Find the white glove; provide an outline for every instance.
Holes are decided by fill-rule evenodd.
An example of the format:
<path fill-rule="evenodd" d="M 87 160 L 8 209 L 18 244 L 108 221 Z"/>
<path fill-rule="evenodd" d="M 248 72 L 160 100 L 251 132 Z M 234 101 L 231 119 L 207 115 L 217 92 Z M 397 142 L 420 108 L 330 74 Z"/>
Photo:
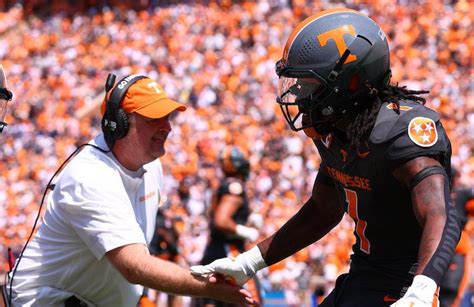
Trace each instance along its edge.
<path fill-rule="evenodd" d="M 264 221 L 263 217 L 261 214 L 253 212 L 253 214 L 252 212 L 248 218 L 248 222 L 252 225 L 257 228 L 259 228 L 263 227 Z"/>
<path fill-rule="evenodd" d="M 236 235 L 244 239 L 254 242 L 259 238 L 259 232 L 257 229 L 250 227 L 245 226 L 243 225 L 237 224 L 236 229 Z"/>
<path fill-rule="evenodd" d="M 393 304 L 392 303 L 391 307 L 433 307 L 433 300 L 435 300 L 435 294 L 437 289 L 436 283 L 430 278 L 426 276 L 422 275 L 416 275 L 413 280 L 412 284 L 407 290 L 407 291 L 403 297 Z M 439 306 L 439 303 L 434 306 Z M 436 300 L 438 300 L 437 296 Z"/>
<path fill-rule="evenodd" d="M 255 275 L 257 271 L 267 266 L 257 245 L 251 249 L 239 255 L 235 258 L 221 258 L 207 265 L 202 265 L 192 266 L 190 269 L 192 274 L 195 275 L 206 276 L 215 273 L 220 273 L 228 280 L 238 285 L 243 285 Z"/>

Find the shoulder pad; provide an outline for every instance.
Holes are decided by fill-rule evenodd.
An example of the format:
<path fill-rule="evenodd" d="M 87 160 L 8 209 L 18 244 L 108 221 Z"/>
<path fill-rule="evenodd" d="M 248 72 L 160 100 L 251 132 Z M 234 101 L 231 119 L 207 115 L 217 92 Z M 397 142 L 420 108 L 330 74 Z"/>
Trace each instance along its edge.
<path fill-rule="evenodd" d="M 370 141 L 375 144 L 381 144 L 399 135 L 407 130 L 412 120 L 417 117 L 424 117 L 433 120 L 435 123 L 439 121 L 440 115 L 434 111 L 416 102 L 404 100 L 400 102 L 400 115 L 396 112 L 394 103 L 383 103 L 377 117 L 375 125 L 370 136 Z"/>
<path fill-rule="evenodd" d="M 238 196 L 243 194 L 244 192 L 244 186 L 243 182 L 239 179 L 232 177 L 228 177 L 223 181 L 220 187 L 220 190 L 221 194 L 229 194 L 236 195 Z"/>

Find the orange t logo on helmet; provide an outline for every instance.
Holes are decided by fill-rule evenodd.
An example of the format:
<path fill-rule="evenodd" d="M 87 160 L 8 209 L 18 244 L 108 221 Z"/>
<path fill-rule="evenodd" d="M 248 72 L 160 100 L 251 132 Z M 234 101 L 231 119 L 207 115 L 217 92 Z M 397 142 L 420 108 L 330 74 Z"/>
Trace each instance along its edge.
<path fill-rule="evenodd" d="M 344 53 L 347 48 L 346 44 L 344 40 L 344 35 L 349 34 L 355 38 L 356 34 L 354 27 L 351 25 L 344 25 L 344 26 L 333 29 L 318 35 L 317 38 L 321 46 L 325 46 L 329 40 L 334 40 L 340 56 Z M 345 64 L 352 62 L 357 60 L 357 55 L 350 54 L 344 63 Z"/>

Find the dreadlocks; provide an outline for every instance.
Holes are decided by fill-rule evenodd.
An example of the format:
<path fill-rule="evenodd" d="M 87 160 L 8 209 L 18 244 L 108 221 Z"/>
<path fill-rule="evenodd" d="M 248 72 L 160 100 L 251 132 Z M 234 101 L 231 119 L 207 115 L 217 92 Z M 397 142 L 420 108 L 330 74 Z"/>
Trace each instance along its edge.
<path fill-rule="evenodd" d="M 400 106 L 399 104 L 400 100 L 411 100 L 422 104 L 423 106 L 426 102 L 426 99 L 417 95 L 426 94 L 430 91 L 422 90 L 418 91 L 406 89 L 406 86 L 398 86 L 398 82 L 396 85 L 389 85 L 384 89 L 381 92 L 379 96 L 383 102 L 388 102 L 393 103 L 397 106 L 396 110 L 398 114 L 400 110 L 399 108 Z"/>
<path fill-rule="evenodd" d="M 375 123 L 378 113 L 383 102 L 387 102 L 395 104 L 394 112 L 400 113 L 400 100 L 412 100 L 423 105 L 426 103 L 426 99 L 417 95 L 430 93 L 425 90 L 416 91 L 407 89 L 406 86 L 398 86 L 398 82 L 396 85 L 389 85 L 372 97 L 368 98 L 373 100 L 372 102 L 367 104 L 368 106 L 356 115 L 355 119 L 349 124 L 347 132 L 347 137 L 350 143 L 350 148 L 359 149 L 361 142 L 365 142 L 369 136 Z"/>

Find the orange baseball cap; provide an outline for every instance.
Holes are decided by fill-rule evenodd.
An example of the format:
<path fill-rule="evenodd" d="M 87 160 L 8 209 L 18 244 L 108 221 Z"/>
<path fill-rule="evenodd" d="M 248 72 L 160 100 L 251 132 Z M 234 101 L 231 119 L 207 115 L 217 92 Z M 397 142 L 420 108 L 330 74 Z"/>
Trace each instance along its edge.
<path fill-rule="evenodd" d="M 130 113 L 135 112 L 143 116 L 150 118 L 162 118 L 176 110 L 183 112 L 188 108 L 184 104 L 177 102 L 169 98 L 168 97 L 161 86 L 155 81 L 149 78 L 144 78 L 135 82 L 127 91 L 121 105 L 125 112 Z M 105 99 L 101 107 L 102 116 L 105 112 Z"/>

